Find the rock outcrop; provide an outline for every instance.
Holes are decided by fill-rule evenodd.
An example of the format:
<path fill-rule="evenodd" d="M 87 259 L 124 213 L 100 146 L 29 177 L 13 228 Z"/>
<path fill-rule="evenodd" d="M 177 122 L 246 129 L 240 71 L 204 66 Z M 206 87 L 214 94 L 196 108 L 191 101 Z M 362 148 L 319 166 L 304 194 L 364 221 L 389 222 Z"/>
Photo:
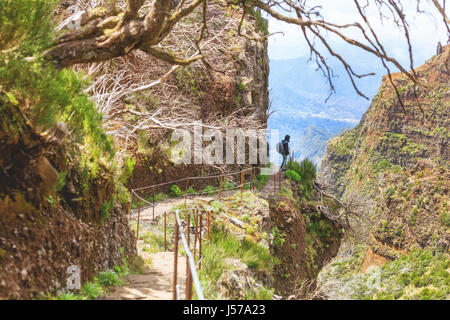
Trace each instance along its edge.
<path fill-rule="evenodd" d="M 367 224 L 355 224 L 362 239 L 371 245 L 373 252 L 387 258 L 394 259 L 416 247 L 423 248 L 437 248 L 447 252 L 450 244 L 449 182 L 450 176 L 449 166 L 450 154 L 448 146 L 450 125 L 449 119 L 450 105 L 450 46 L 446 46 L 441 54 L 434 57 L 415 70 L 421 85 L 417 85 L 401 74 L 394 74 L 393 79 L 403 100 L 404 110 L 386 76 L 383 80 L 381 87 L 361 121 L 357 126 L 330 141 L 320 170 L 320 178 L 333 188 L 334 193 L 344 199 L 353 199 L 362 204 L 361 209 L 367 219 Z"/>
<path fill-rule="evenodd" d="M 257 41 L 235 34 L 241 17 L 240 9 L 212 4 L 208 6 L 209 37 L 215 39 L 208 48 L 206 57 L 213 69 L 208 69 L 200 62 L 181 68 L 169 76 L 166 82 L 167 86 L 157 86 L 147 91 L 148 95 L 153 97 L 170 96 L 177 97 L 173 100 L 154 99 L 145 104 L 148 109 L 166 106 L 168 110 L 175 109 L 189 110 L 188 120 L 192 122 L 196 121 L 210 126 L 247 129 L 260 129 L 267 128 L 267 113 L 269 106 L 268 78 L 269 70 L 267 39 Z M 171 157 L 171 148 L 175 145 L 169 141 L 172 131 L 161 128 L 141 132 L 142 136 L 134 153 L 136 164 L 133 174 L 128 184 L 128 188 L 136 188 L 176 180 L 181 178 L 217 172 L 217 168 L 202 164 L 179 164 L 173 164 Z M 263 31 L 258 29 L 258 17 L 250 14 L 243 21 L 242 32 L 251 37 L 262 37 Z M 191 180 L 189 185 L 199 191 L 208 184 L 215 184 L 216 181 Z M 184 21 L 180 27 L 184 31 L 196 29 L 194 24 Z M 155 189 L 156 193 L 169 191 L 170 185 Z M 225 171 L 237 171 L 237 165 L 227 165 Z"/>

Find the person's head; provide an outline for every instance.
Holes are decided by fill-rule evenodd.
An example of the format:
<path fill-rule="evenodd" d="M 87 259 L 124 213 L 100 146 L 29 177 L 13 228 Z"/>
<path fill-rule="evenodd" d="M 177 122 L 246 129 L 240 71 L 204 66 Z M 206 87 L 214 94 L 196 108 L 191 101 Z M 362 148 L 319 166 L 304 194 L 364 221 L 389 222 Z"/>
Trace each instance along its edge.
<path fill-rule="evenodd" d="M 287 135 L 285 136 L 285 140 L 289 142 L 290 141 L 290 137 L 291 136 Z"/>

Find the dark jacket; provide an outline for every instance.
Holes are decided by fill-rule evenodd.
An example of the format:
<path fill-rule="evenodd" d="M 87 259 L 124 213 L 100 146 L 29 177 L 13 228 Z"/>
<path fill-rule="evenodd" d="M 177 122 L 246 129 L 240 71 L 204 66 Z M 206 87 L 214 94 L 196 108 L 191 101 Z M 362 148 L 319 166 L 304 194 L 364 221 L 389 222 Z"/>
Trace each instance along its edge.
<path fill-rule="evenodd" d="M 289 155 L 290 152 L 289 147 L 289 142 L 287 140 L 283 140 L 281 143 L 281 153 L 285 155 Z"/>

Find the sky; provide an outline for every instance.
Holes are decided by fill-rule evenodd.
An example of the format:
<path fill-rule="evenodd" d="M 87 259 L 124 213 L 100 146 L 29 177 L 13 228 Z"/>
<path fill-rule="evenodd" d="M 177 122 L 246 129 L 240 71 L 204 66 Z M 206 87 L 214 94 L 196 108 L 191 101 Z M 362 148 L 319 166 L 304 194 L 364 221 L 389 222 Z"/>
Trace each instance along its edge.
<path fill-rule="evenodd" d="M 421 9 L 435 14 L 417 14 L 416 9 L 417 0 L 403 0 L 406 17 L 410 25 L 411 39 L 414 57 L 414 68 L 419 66 L 436 54 L 437 43 L 446 44 L 448 36 L 442 18 L 434 7 L 430 4 L 431 0 L 421 0 Z M 298 26 L 291 25 L 269 17 L 269 33 L 282 31 L 285 35 L 279 34 L 274 35 L 269 38 L 269 60 L 275 60 L 290 59 L 309 56 L 309 49 Z M 358 86 L 364 81 L 369 81 L 369 90 L 362 90 L 371 98 L 377 91 L 381 80 L 380 73 L 386 73 L 379 59 L 361 49 L 349 45 L 336 37 L 323 34 L 334 50 L 341 54 L 354 68 L 356 72 L 377 72 L 376 76 L 357 80 Z M 409 53 L 404 31 L 400 30 L 390 21 L 381 22 L 377 8 L 372 5 L 366 12 L 371 24 L 388 54 L 396 59 L 408 70 L 410 69 Z M 357 22 L 364 24 L 359 15 L 353 0 L 307 0 L 307 5 L 324 5 L 321 12 L 325 20 L 339 24 L 345 24 Z M 346 98 L 350 98 L 360 102 L 362 108 L 367 108 L 371 103 L 353 93 L 353 95 L 347 93 Z M 270 129 L 279 128 L 283 133 L 283 123 L 268 120 Z M 345 34 L 365 42 L 361 35 L 356 30 Z M 271 151 L 271 159 L 277 163 L 281 162 L 276 152 Z M 328 62 L 334 69 L 339 62 L 332 57 Z M 279 112 L 278 101 L 274 101 L 271 111 Z M 315 63 L 306 64 L 307 59 L 305 57 L 305 67 L 316 69 Z M 345 81 L 349 81 L 345 74 L 339 74 Z M 295 132 L 296 138 L 299 139 L 299 133 Z M 364 4 L 367 0 L 362 0 L 359 2 Z M 391 67 L 392 72 L 399 71 Z M 305 121 L 301 116 L 298 121 Z M 344 94 L 338 90 L 337 95 Z M 291 116 L 298 116 L 297 112 Z M 305 87 L 305 92 L 310 89 Z M 311 81 L 312 86 L 316 82 Z M 299 100 L 299 104 L 305 103 Z M 373 0 L 368 1 L 373 4 Z"/>
<path fill-rule="evenodd" d="M 435 54 L 437 43 L 439 41 L 444 44 L 447 42 L 447 33 L 441 17 L 431 5 L 423 1 L 421 8 L 433 13 L 434 17 L 428 14 L 418 14 L 416 11 L 416 1 L 412 0 L 404 0 L 406 17 L 410 22 L 412 43 L 415 63 L 415 67 L 420 65 Z M 269 38 L 269 59 L 287 59 L 309 55 L 309 50 L 303 38 L 299 27 L 282 22 L 269 17 L 269 30 L 271 33 L 279 31 L 283 31 L 284 35 L 278 34 L 274 35 Z M 406 40 L 403 31 L 396 29 L 391 21 L 386 21 L 381 24 L 377 9 L 372 5 L 371 10 L 367 11 L 369 20 L 379 36 L 381 41 L 384 45 L 390 55 L 402 62 L 405 66 L 409 66 L 409 60 Z M 307 5 L 317 5 L 326 3 L 321 12 L 324 18 L 336 23 L 342 23 L 363 22 L 359 16 L 353 0 L 309 0 Z M 342 50 L 348 55 L 360 55 L 361 49 L 357 48 L 350 48 L 339 40 L 328 37 L 331 41 L 331 44 Z M 358 36 L 356 32 L 348 34 L 354 36 Z"/>

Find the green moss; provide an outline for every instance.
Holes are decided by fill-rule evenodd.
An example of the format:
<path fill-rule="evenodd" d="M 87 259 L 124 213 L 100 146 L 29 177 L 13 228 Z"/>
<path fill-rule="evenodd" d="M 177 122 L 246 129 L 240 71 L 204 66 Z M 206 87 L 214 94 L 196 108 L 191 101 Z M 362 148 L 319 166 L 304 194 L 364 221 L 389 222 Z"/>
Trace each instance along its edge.
<path fill-rule="evenodd" d="M 296 171 L 292 170 L 287 170 L 285 174 L 287 178 L 296 182 L 300 182 L 301 177 L 300 176 Z"/>

